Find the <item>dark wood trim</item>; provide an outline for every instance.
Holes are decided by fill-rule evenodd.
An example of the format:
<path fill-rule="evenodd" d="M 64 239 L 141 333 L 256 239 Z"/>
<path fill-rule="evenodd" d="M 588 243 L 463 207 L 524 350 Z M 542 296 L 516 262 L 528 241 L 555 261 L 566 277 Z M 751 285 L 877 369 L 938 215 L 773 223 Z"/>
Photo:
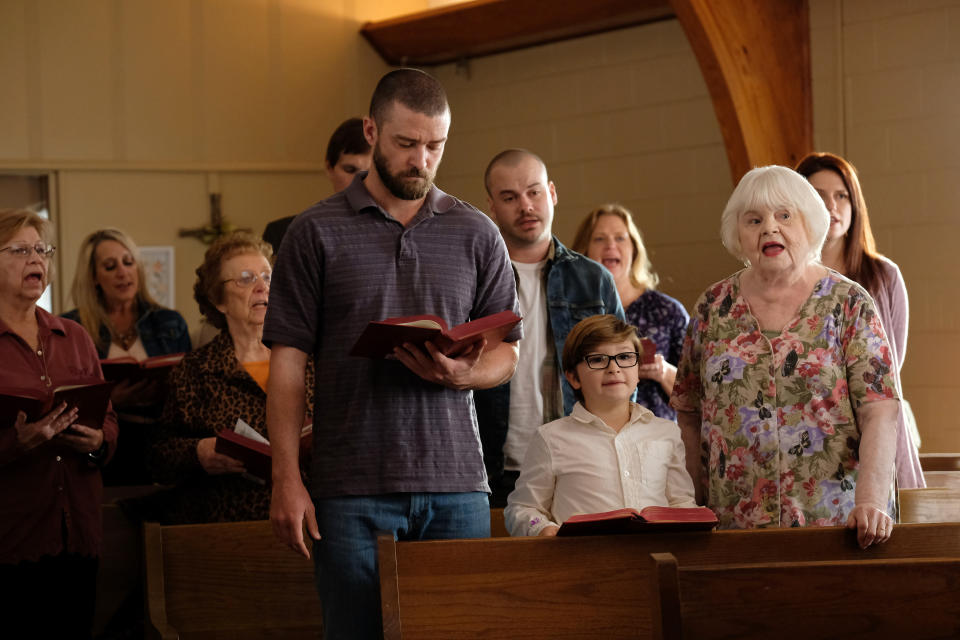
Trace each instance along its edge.
<path fill-rule="evenodd" d="M 960 453 L 920 453 L 919 456 L 921 466 L 924 472 L 933 471 L 960 471 Z"/>
<path fill-rule="evenodd" d="M 809 22 L 808 4 L 806 0 L 724 0 L 670 0 L 698 60 L 712 99 L 723 137 L 734 183 L 752 167 L 776 163 L 792 167 L 813 148 L 813 130 Z"/>
<path fill-rule="evenodd" d="M 167 640 L 174 640 L 180 636 L 176 630 L 171 627 L 167 618 L 166 608 L 164 570 L 162 529 L 158 523 L 148 522 L 143 524 L 144 554 L 144 593 L 146 617 L 145 624 L 145 637 Z"/>
<path fill-rule="evenodd" d="M 659 611 L 659 616 L 653 615 L 654 621 L 653 637 L 663 640 L 681 640 L 682 636 L 681 595 L 679 589 L 679 569 L 676 557 L 670 553 L 651 553 L 650 557 L 656 568 L 657 589 L 656 593 L 658 601 L 653 611 Z"/>
<path fill-rule="evenodd" d="M 390 65 L 436 65 L 473 57 L 487 55 L 648 23 L 674 17 L 668 0 L 509 0 L 476 0 L 471 2 L 429 10 L 386 20 L 364 23 L 360 32 Z"/>
<path fill-rule="evenodd" d="M 402 640 L 402 635 L 399 596 L 399 587 L 397 566 L 396 543 L 391 533 L 379 532 L 377 536 L 378 558 L 378 570 L 380 579 L 383 634 L 384 640 Z"/>

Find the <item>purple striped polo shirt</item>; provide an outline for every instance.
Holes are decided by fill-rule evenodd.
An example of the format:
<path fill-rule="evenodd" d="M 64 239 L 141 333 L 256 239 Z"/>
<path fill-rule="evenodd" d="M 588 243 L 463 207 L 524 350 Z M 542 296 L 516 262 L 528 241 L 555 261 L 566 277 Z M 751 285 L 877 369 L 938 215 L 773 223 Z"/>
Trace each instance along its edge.
<path fill-rule="evenodd" d="M 349 357 L 348 352 L 369 320 L 428 313 L 440 316 L 451 326 L 508 309 L 519 312 L 513 272 L 504 242 L 492 221 L 477 209 L 433 187 L 412 222 L 405 228 L 378 206 L 364 186 L 364 172 L 347 189 L 319 203 L 299 215 L 286 234 L 274 272 L 263 340 L 292 346 L 316 358 L 316 386 L 311 493 L 315 497 L 396 493 L 488 491 L 471 391 L 458 391 L 425 382 L 396 361 Z M 508 339 L 520 339 L 522 330 L 518 326 Z"/>

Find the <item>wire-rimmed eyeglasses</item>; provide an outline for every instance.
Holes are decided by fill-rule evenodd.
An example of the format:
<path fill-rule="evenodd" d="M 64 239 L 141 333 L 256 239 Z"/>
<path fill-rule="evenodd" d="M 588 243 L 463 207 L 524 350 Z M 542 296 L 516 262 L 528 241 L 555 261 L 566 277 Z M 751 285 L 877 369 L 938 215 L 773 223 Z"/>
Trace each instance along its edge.
<path fill-rule="evenodd" d="M 56 247 L 50 244 L 39 243 L 35 245 L 12 245 L 4 248 L 0 248 L 0 252 L 8 252 L 13 256 L 21 259 L 28 258 L 32 252 L 36 252 L 37 255 L 45 259 L 51 258 L 56 253 Z"/>
<path fill-rule="evenodd" d="M 272 277 L 272 271 L 264 271 L 258 274 L 252 271 L 244 270 L 240 272 L 238 277 L 224 280 L 222 283 L 235 282 L 241 287 L 248 288 L 254 285 L 258 280 L 262 280 L 268 286 L 270 285 Z"/>

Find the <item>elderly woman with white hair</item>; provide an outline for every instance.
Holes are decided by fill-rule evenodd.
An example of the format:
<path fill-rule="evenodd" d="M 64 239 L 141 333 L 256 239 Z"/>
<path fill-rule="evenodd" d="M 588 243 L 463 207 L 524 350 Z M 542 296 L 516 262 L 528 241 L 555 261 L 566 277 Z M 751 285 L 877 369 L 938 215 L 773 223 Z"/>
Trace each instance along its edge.
<path fill-rule="evenodd" d="M 746 268 L 711 286 L 698 300 L 687 334 L 672 399 L 686 447 L 686 462 L 700 497 L 716 512 L 722 528 L 844 526 L 855 528 L 861 547 L 886 541 L 891 536 L 894 512 L 894 458 L 899 398 L 892 371 L 893 359 L 873 300 L 861 286 L 819 263 L 830 217 L 817 193 L 802 176 L 784 167 L 772 166 L 753 169 L 742 178 L 722 213 L 721 236 L 728 251 L 746 264 Z"/>

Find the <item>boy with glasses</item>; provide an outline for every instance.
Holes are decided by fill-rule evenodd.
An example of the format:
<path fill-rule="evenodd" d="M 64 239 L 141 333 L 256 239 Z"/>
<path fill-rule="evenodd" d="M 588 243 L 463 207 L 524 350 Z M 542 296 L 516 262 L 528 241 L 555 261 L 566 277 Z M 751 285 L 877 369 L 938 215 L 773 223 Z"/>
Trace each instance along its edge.
<path fill-rule="evenodd" d="M 694 507 L 694 486 L 686 470 L 684 448 L 677 423 L 656 417 L 651 411 L 629 400 L 638 382 L 637 365 L 640 359 L 641 345 L 634 328 L 612 315 L 599 315 L 582 320 L 572 329 L 564 345 L 563 362 L 564 375 L 574 390 L 578 401 L 570 415 L 542 426 L 535 433 L 528 448 L 515 489 L 509 496 L 504 518 L 511 535 L 556 535 L 560 524 L 573 515 L 609 511 L 630 507 L 639 510 L 649 506 Z"/>

